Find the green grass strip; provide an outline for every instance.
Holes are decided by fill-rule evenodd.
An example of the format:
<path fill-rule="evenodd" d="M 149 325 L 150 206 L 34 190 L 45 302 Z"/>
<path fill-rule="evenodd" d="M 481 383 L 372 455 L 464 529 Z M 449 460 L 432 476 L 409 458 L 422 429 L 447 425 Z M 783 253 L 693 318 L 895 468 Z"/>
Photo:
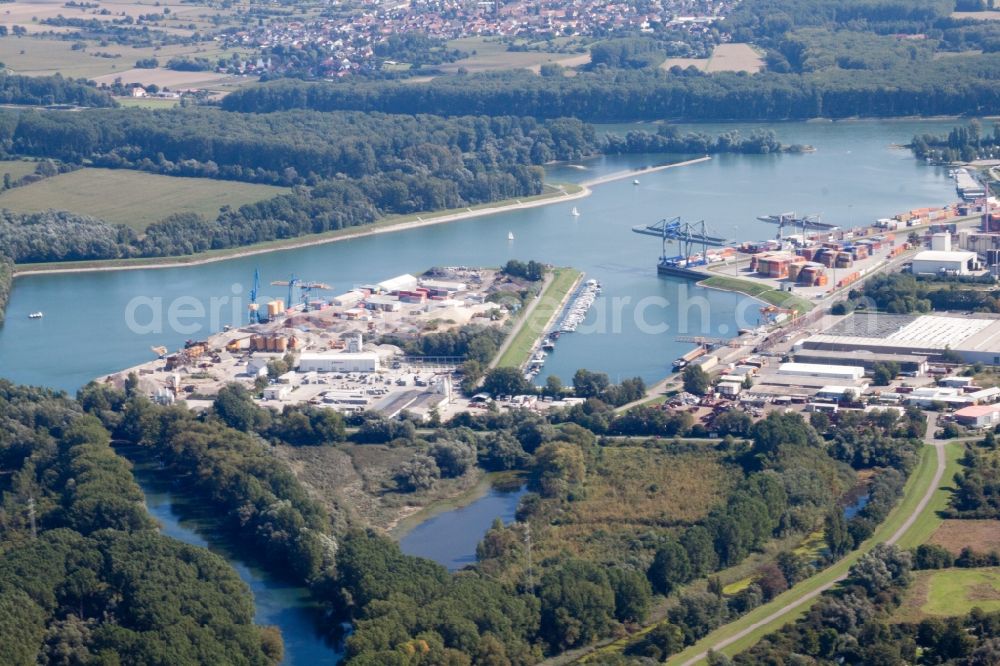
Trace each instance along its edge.
<path fill-rule="evenodd" d="M 544 331 L 547 324 L 571 289 L 580 275 L 578 270 L 570 268 L 556 268 L 551 282 L 540 295 L 538 304 L 518 330 L 513 340 L 497 363 L 497 367 L 520 367 L 529 360 L 534 345 Z"/>
<path fill-rule="evenodd" d="M 925 510 L 915 522 L 911 528 L 903 535 L 897 543 L 900 547 L 909 549 L 926 543 L 943 521 L 939 513 L 946 509 L 954 489 L 953 484 L 955 474 L 961 470 L 960 461 L 963 455 L 965 448 L 961 442 L 951 442 L 945 448 L 946 466 L 942 481 Z"/>
<path fill-rule="evenodd" d="M 767 285 L 736 278 L 716 275 L 707 278 L 699 283 L 704 286 L 742 293 L 761 300 L 772 305 L 783 308 L 792 309 L 801 314 L 808 312 L 814 308 L 814 303 L 793 294 L 775 289 Z"/>

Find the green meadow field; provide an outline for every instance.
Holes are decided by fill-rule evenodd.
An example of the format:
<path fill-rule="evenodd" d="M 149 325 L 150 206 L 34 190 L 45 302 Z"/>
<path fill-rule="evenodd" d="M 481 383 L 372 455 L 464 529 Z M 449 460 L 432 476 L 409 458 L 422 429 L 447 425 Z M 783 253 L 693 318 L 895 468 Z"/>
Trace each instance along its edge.
<path fill-rule="evenodd" d="M 127 225 L 141 232 L 152 223 L 173 214 L 191 212 L 214 218 L 223 206 L 235 207 L 274 197 L 290 190 L 280 187 L 210 179 L 167 176 L 122 169 L 86 168 L 53 177 L 0 194 L 0 207 L 20 212 L 37 212 L 49 209 L 65 210 L 93 216 L 114 223 Z"/>

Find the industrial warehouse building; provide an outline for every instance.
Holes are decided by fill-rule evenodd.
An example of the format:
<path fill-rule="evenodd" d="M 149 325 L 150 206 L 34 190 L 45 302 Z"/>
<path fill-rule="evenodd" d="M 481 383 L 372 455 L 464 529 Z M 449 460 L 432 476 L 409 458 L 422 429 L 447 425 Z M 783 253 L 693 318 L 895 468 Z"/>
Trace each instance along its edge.
<path fill-rule="evenodd" d="M 911 272 L 916 275 L 924 274 L 935 275 L 943 274 L 954 275 L 966 275 L 980 269 L 978 256 L 975 252 L 967 251 L 947 251 L 930 250 L 919 252 L 912 261 Z"/>
<path fill-rule="evenodd" d="M 966 363 L 983 363 L 989 365 L 1000 365 L 1000 318 L 986 314 L 966 315 L 899 315 L 875 313 L 854 313 L 821 334 L 812 336 L 796 343 L 796 350 L 821 350 L 843 352 L 867 351 L 878 354 L 890 354 L 920 356 L 938 358 L 946 351 L 954 352 Z"/>
<path fill-rule="evenodd" d="M 928 360 L 927 356 L 905 354 L 874 353 L 863 350 L 858 350 L 850 355 L 850 363 L 864 368 L 870 372 L 877 363 L 896 363 L 902 372 L 914 373 L 919 376 L 925 374 L 928 368 Z M 794 360 L 797 362 L 813 364 L 826 364 L 844 362 L 845 356 L 843 352 L 812 349 L 802 349 L 794 352 Z"/>
<path fill-rule="evenodd" d="M 379 355 L 373 352 L 346 353 L 333 352 L 329 353 L 304 353 L 300 355 L 299 360 L 298 372 L 302 373 L 309 372 L 376 372 L 380 370 Z"/>
<path fill-rule="evenodd" d="M 860 380 L 864 375 L 865 371 L 863 367 L 859 366 L 835 365 L 790 362 L 782 364 L 779 368 L 778 374 L 788 376 L 812 377 L 826 379 Z"/>
<path fill-rule="evenodd" d="M 386 293 L 394 293 L 403 290 L 412 290 L 418 288 L 418 280 L 415 276 L 408 274 L 403 274 L 380 282 L 375 285 L 378 291 Z"/>
<path fill-rule="evenodd" d="M 977 428 L 993 426 L 1000 422 L 1000 405 L 993 404 L 991 405 L 979 405 L 966 407 L 955 412 L 956 421 L 960 424 L 969 427 L 975 427 Z"/>

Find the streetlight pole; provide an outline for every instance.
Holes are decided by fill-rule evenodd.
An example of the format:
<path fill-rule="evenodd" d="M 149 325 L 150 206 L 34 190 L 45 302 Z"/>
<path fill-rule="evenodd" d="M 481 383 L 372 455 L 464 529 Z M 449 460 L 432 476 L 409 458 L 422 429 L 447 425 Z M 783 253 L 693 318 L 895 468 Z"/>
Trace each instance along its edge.
<path fill-rule="evenodd" d="M 734 277 L 738 277 L 738 268 L 739 254 L 738 249 L 734 254 L 733 260 L 734 262 Z M 734 225 L 734 233 L 735 239 L 738 243 L 739 238 L 738 225 Z"/>

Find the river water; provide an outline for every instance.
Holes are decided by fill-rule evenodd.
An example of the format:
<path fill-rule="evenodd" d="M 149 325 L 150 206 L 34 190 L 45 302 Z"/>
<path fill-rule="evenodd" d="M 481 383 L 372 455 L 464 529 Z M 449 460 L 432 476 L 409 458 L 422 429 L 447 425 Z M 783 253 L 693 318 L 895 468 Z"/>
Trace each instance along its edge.
<path fill-rule="evenodd" d="M 756 215 L 791 210 L 822 213 L 825 220 L 841 225 L 858 224 L 919 206 L 938 205 L 956 199 L 952 183 L 941 169 L 917 163 L 907 151 L 889 147 L 907 141 L 916 132 L 945 131 L 952 122 L 897 122 L 794 123 L 771 125 L 785 143 L 811 143 L 818 151 L 800 155 L 723 155 L 701 164 L 642 175 L 638 187 L 628 179 L 597 186 L 589 198 L 451 223 L 191 267 L 165 269 L 31 276 L 16 280 L 5 326 L 0 331 L 0 374 L 21 383 L 46 385 L 72 391 L 93 377 L 151 359 L 150 345 L 180 346 L 186 338 L 202 336 L 226 323 L 239 323 L 245 314 L 245 293 L 257 267 L 265 284 L 294 273 L 305 279 L 329 282 L 339 291 L 408 271 L 420 271 L 434 265 L 498 265 L 513 257 L 578 267 L 603 284 L 604 293 L 579 331 L 562 339 L 542 374 L 557 374 L 566 382 L 579 367 L 608 372 L 613 381 L 637 375 L 651 381 L 661 378 L 688 345 L 675 341 L 677 335 L 733 336 L 738 325 L 755 324 L 755 306 L 741 306 L 742 296 L 693 287 L 686 281 L 656 277 L 655 264 L 660 252 L 659 239 L 631 233 L 630 226 L 677 215 L 689 220 L 705 219 L 712 231 L 738 239 L 773 237 L 777 227 L 755 220 Z M 606 157 L 551 169 L 552 181 L 582 181 L 611 172 L 667 161 L 663 155 Z M 219 318 L 180 319 L 191 328 L 169 327 L 169 307 L 212 309 L 211 298 L 239 301 L 219 308 Z M 126 323 L 129 304 L 138 304 L 135 319 L 146 331 Z M 38 309 L 46 312 L 43 320 L 28 320 L 27 314 Z M 285 297 L 285 288 L 268 287 L 268 295 Z M 582 212 L 576 219 L 569 212 L 574 205 Z M 163 326 L 156 327 L 154 310 L 160 314 Z M 708 133 L 724 127 L 699 127 Z"/>
<path fill-rule="evenodd" d="M 948 131 L 953 121 L 858 122 L 696 126 L 702 132 L 772 128 L 784 143 L 808 143 L 818 148 L 816 153 L 797 155 L 724 155 L 696 165 L 641 175 L 638 186 L 630 178 L 596 187 L 589 198 L 458 222 L 185 268 L 29 276 L 17 280 L 0 335 L 0 376 L 19 382 L 74 391 L 92 378 L 151 359 L 150 345 L 177 347 L 187 338 L 203 336 L 245 317 L 245 295 L 256 267 L 266 283 L 290 275 L 331 283 L 339 293 L 356 285 L 438 265 L 499 265 L 511 258 L 574 266 L 601 281 L 605 292 L 576 334 L 563 336 L 543 371 L 569 381 L 577 368 L 608 372 L 614 381 L 637 375 L 651 382 L 663 377 L 674 358 L 688 348 L 676 335 L 731 336 L 737 327 L 755 323 L 756 305 L 739 295 L 698 288 L 684 281 L 656 276 L 655 264 L 660 251 L 658 239 L 632 234 L 629 227 L 679 215 L 689 221 L 705 220 L 713 232 L 740 240 L 773 237 L 777 228 L 754 219 L 759 214 L 789 211 L 823 214 L 824 220 L 843 226 L 861 224 L 919 206 L 941 205 L 957 198 L 944 170 L 915 162 L 908 152 L 890 146 L 907 142 L 916 133 Z M 213 536 L 208 526 L 187 514 L 182 497 L 140 475 L 150 509 L 170 536 L 208 547 L 225 556 L 255 592 L 258 623 L 278 625 L 285 636 L 287 664 L 331 663 L 339 656 L 315 634 L 315 612 L 302 589 L 287 585 L 255 567 Z M 458 569 L 474 557 L 475 545 L 497 516 L 509 521 L 518 498 L 492 492 L 468 507 L 438 516 L 405 537 L 404 547 Z M 552 181 L 580 182 L 616 171 L 683 159 L 658 156 L 603 157 L 549 169 Z M 212 310 L 211 299 L 232 298 L 237 305 L 217 307 L 218 318 L 183 319 L 192 329 L 168 325 L 169 308 Z M 127 323 L 128 306 L 138 304 L 136 323 L 149 324 L 143 331 Z M 28 312 L 44 310 L 43 320 L 28 320 Z M 285 297 L 284 288 L 269 288 L 268 296 Z M 158 311 L 164 322 L 158 329 L 152 316 Z M 575 218 L 569 212 L 574 205 L 582 214 Z"/>

